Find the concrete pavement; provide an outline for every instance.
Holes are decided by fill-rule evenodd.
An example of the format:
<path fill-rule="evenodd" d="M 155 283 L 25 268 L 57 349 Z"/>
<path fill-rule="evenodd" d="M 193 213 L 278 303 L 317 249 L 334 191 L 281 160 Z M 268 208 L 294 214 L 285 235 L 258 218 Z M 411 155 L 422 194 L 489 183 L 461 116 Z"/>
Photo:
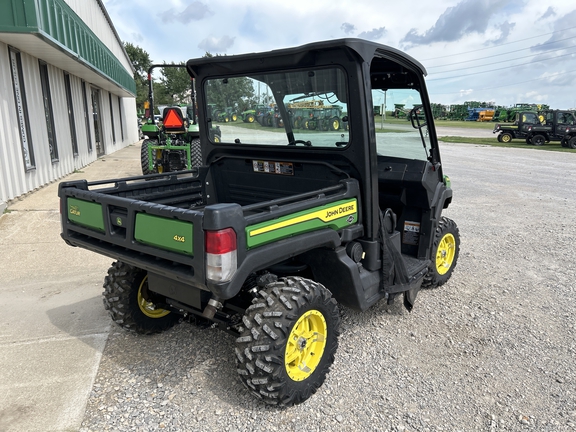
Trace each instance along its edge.
<path fill-rule="evenodd" d="M 0 431 L 74 431 L 80 428 L 85 408 L 106 342 L 111 322 L 102 304 L 101 297 L 103 279 L 111 263 L 110 259 L 84 250 L 67 246 L 60 238 L 60 219 L 57 192 L 59 182 L 54 182 L 8 205 L 8 212 L 3 215 L 0 211 L 0 293 L 3 309 L 0 319 Z M 140 145 L 133 145 L 97 160 L 79 172 L 70 175 L 60 180 L 120 178 L 140 174 Z M 465 134 L 463 130 L 438 130 L 438 136 Z M 487 135 L 492 132 L 481 131 Z"/>
<path fill-rule="evenodd" d="M 3 309 L 0 319 L 0 431 L 72 431 L 80 428 L 86 404 L 107 338 L 111 322 L 102 304 L 101 296 L 103 279 L 112 261 L 108 258 L 80 249 L 67 246 L 60 237 L 60 219 L 57 193 L 58 181 L 27 195 L 19 200 L 8 204 L 7 214 L 0 214 L 0 273 L 1 277 L 0 288 Z M 79 172 L 70 175 L 60 180 L 115 178 L 140 174 L 140 145 L 133 145 L 97 160 Z"/>

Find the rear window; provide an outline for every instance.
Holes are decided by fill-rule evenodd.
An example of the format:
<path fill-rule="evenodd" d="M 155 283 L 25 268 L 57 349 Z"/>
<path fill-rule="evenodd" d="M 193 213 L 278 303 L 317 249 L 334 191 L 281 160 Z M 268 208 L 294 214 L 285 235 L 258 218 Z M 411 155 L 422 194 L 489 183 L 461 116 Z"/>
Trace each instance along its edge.
<path fill-rule="evenodd" d="M 263 145 L 313 147 L 346 147 L 349 143 L 348 111 L 346 77 L 341 69 L 335 67 L 318 69 L 280 72 L 250 76 L 242 76 L 207 80 L 204 87 L 207 103 L 207 127 L 212 128 L 218 126 L 221 132 L 220 143 L 230 143 L 240 145 Z"/>

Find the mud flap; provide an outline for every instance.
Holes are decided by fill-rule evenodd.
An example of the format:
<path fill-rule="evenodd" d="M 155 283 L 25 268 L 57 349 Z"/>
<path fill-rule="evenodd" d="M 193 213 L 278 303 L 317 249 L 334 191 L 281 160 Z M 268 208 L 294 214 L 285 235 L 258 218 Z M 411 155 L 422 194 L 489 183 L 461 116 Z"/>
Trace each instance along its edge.
<path fill-rule="evenodd" d="M 420 289 L 420 287 L 418 287 L 404 292 L 404 305 L 407 310 L 410 311 L 412 310 L 418 293 Z"/>

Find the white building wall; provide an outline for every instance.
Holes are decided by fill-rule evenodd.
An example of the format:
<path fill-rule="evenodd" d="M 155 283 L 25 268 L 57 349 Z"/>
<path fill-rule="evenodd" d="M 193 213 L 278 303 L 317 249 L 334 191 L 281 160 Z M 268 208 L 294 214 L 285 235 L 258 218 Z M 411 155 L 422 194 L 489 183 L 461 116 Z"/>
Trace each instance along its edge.
<path fill-rule="evenodd" d="M 30 128 L 29 139 L 34 152 L 35 168 L 26 172 L 24 164 L 10 66 L 8 46 L 0 41 L 0 204 L 61 178 L 77 169 L 81 168 L 97 159 L 91 100 L 91 83 L 86 83 L 90 135 L 93 149 L 89 152 L 86 128 L 82 80 L 76 76 L 70 75 L 73 110 L 75 115 L 75 127 L 78 144 L 78 155 L 74 155 L 71 138 L 64 74 L 63 70 L 54 65 L 48 64 L 48 70 L 54 118 L 56 140 L 58 151 L 58 161 L 52 161 L 49 147 L 38 58 L 21 52 L 23 76 Z M 106 155 L 138 141 L 137 118 L 135 103 L 133 98 L 122 98 L 122 120 L 124 127 L 124 137 L 123 141 L 120 126 L 120 110 L 118 106 L 118 96 L 112 94 L 112 107 L 114 111 L 114 122 L 117 142 L 113 144 L 110 112 L 109 93 L 100 88 L 102 126 L 105 143 Z"/>

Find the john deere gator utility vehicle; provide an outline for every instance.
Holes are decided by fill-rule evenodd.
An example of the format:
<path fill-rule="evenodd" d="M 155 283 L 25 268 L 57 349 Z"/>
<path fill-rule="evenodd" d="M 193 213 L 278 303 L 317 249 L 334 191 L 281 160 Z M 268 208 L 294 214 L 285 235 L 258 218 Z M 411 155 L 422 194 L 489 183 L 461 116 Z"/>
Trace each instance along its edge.
<path fill-rule="evenodd" d="M 569 128 L 575 124 L 575 117 L 573 111 L 563 110 L 548 110 L 540 113 L 541 120 L 543 121 L 539 124 L 530 125 L 527 130 L 526 142 L 539 146 L 552 141 L 560 141 L 564 147 L 567 147 L 569 142 L 566 138 L 566 133 Z"/>
<path fill-rule="evenodd" d="M 534 111 L 523 111 L 515 113 L 514 121 L 511 123 L 499 123 L 495 124 L 493 131 L 494 134 L 498 134 L 497 137 L 498 142 L 508 143 L 512 141 L 512 139 L 526 139 L 528 136 L 528 127 L 535 125 L 539 125 L 541 120 L 538 113 Z"/>
<path fill-rule="evenodd" d="M 200 317 L 235 336 L 234 356 L 240 381 L 257 397 L 269 404 L 290 405 L 301 403 L 319 390 L 337 354 L 340 320 L 339 304 L 363 312 L 380 301 L 393 302 L 398 298 L 411 311 L 421 288 L 440 286 L 450 279 L 459 255 L 459 234 L 456 223 L 442 215 L 454 196 L 444 171 L 425 82 L 425 69 L 419 62 L 394 48 L 359 39 L 339 39 L 268 52 L 188 60 L 187 69 L 196 82 L 202 164 L 190 171 L 94 182 L 76 181 L 60 183 L 62 238 L 68 243 L 115 259 L 104 281 L 104 302 L 114 322 L 128 330 L 149 334 L 164 331 L 185 318 Z M 214 81 L 246 88 L 266 87 L 273 96 L 281 117 L 289 120 L 288 105 L 296 98 L 311 100 L 321 94 L 348 115 L 348 129 L 320 131 L 293 128 L 291 120 L 283 122 L 282 134 L 277 128 L 226 128 L 218 142 L 210 132 L 213 120 L 207 109 L 217 98 Z M 383 90 L 414 102 L 407 112 L 412 132 L 377 133 L 374 124 L 373 103 Z"/>

